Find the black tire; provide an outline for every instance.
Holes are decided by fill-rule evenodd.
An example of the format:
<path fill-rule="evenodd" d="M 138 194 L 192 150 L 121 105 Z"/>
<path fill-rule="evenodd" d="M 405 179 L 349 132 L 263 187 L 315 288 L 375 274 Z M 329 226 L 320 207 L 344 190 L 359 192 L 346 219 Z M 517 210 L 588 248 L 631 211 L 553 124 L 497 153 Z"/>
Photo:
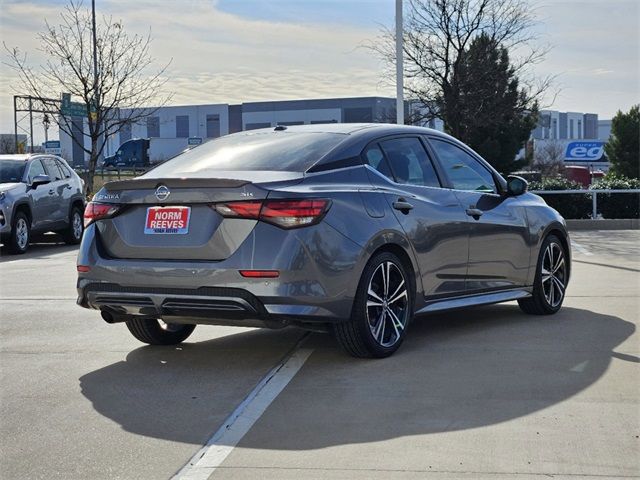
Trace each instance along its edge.
<path fill-rule="evenodd" d="M 413 283 L 410 279 L 410 274 L 395 254 L 383 252 L 371 257 L 364 270 L 357 289 L 350 320 L 335 324 L 333 328 L 336 339 L 345 351 L 354 357 L 367 358 L 383 358 L 391 355 L 400 347 L 413 316 L 414 296 Z M 375 293 L 380 286 L 384 292 L 384 273 L 379 270 L 389 264 L 393 265 L 387 271 L 389 290 L 385 295 L 369 295 L 370 285 Z M 404 284 L 404 292 L 400 290 Z"/>
<path fill-rule="evenodd" d="M 70 213 L 69 218 L 69 225 L 62 234 L 63 238 L 66 243 L 70 245 L 79 244 L 81 240 L 84 229 L 83 216 L 83 211 L 77 206 L 73 206 Z M 74 222 L 80 222 L 77 224 Z"/>
<path fill-rule="evenodd" d="M 565 296 L 568 274 L 567 256 L 564 246 L 558 237 L 554 235 L 549 235 L 542 244 L 539 255 L 534 282 L 532 296 L 528 298 L 517 300 L 522 311 L 528 314 L 539 315 L 547 315 L 554 314 L 560 310 Z M 561 253 L 561 266 L 549 275 L 549 272 L 554 269 L 548 269 L 549 261 L 554 264 L 560 261 L 553 257 L 559 253 Z M 550 248 L 552 253 L 551 258 L 548 257 Z"/>
<path fill-rule="evenodd" d="M 173 345 L 181 343 L 188 338 L 195 329 L 195 325 L 189 324 L 161 324 L 157 319 L 132 319 L 126 322 L 127 327 L 133 336 L 140 341 L 152 345 Z"/>
<path fill-rule="evenodd" d="M 17 211 L 12 221 L 12 226 L 7 246 L 10 253 L 17 254 L 24 254 L 28 249 L 31 238 L 31 228 L 30 221 L 26 213 L 19 211 Z M 26 241 L 24 236 L 24 235 L 26 235 Z"/>

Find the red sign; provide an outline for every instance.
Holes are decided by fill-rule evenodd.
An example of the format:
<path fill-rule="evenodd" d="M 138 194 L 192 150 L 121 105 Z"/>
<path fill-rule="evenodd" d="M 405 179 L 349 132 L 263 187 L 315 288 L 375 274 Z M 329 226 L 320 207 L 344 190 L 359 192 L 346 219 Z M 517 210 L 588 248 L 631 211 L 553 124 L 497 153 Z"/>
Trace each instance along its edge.
<path fill-rule="evenodd" d="M 171 206 L 169 207 L 149 207 L 147 211 L 144 234 L 188 234 L 190 214 L 190 207 Z"/>

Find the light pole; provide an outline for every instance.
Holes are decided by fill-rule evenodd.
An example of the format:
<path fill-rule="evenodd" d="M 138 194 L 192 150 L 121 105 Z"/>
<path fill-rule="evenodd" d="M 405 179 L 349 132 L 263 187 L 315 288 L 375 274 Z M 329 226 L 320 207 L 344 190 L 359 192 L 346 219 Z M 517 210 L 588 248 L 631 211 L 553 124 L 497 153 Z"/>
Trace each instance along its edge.
<path fill-rule="evenodd" d="M 396 36 L 396 100 L 397 124 L 401 125 L 404 124 L 404 110 L 403 87 L 403 0 L 396 0 L 396 7 L 395 14 L 396 26 L 395 30 Z"/>

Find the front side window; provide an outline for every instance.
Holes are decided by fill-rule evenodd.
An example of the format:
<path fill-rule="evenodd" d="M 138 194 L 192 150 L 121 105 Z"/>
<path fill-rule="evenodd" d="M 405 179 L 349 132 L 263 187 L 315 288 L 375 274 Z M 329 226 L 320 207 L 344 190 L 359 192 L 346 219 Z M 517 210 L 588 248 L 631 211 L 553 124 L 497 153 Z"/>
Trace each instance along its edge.
<path fill-rule="evenodd" d="M 492 174 L 474 158 L 462 149 L 448 142 L 442 140 L 431 138 L 430 142 L 434 149 L 442 166 L 451 182 L 454 189 L 487 193 L 497 193 L 496 185 Z"/>
<path fill-rule="evenodd" d="M 31 164 L 29 168 L 28 179 L 29 184 L 31 184 L 36 176 L 39 175 L 46 175 L 46 173 L 42 164 L 40 160 L 34 160 Z"/>
<path fill-rule="evenodd" d="M 398 183 L 423 186 L 436 187 L 441 187 L 434 168 L 421 142 L 418 138 L 397 138 L 381 142 L 381 145 L 386 155 L 395 178 Z"/>

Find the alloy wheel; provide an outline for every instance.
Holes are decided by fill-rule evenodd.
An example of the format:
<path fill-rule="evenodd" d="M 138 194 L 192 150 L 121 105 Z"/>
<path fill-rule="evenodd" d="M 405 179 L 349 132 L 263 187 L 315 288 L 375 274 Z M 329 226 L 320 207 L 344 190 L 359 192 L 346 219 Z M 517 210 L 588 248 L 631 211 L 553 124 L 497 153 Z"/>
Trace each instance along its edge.
<path fill-rule="evenodd" d="M 371 277 L 368 288 L 366 309 L 368 323 L 372 336 L 378 344 L 384 347 L 391 347 L 399 341 L 406 326 L 409 312 L 407 284 L 402 272 L 394 262 L 386 261 L 378 266 Z"/>
<path fill-rule="evenodd" d="M 82 237 L 83 229 L 83 220 L 78 211 L 74 211 L 72 219 L 72 227 L 74 238 L 78 240 Z"/>
<path fill-rule="evenodd" d="M 552 242 L 547 247 L 544 253 L 541 272 L 542 278 L 542 287 L 547 304 L 554 308 L 558 306 L 562 301 L 565 293 L 566 273 L 566 265 L 564 257 L 564 253 L 562 247 L 556 243 Z"/>
<path fill-rule="evenodd" d="M 29 235 L 27 221 L 23 218 L 18 218 L 16 224 L 16 243 L 20 250 L 24 250 L 27 246 L 29 239 Z"/>

